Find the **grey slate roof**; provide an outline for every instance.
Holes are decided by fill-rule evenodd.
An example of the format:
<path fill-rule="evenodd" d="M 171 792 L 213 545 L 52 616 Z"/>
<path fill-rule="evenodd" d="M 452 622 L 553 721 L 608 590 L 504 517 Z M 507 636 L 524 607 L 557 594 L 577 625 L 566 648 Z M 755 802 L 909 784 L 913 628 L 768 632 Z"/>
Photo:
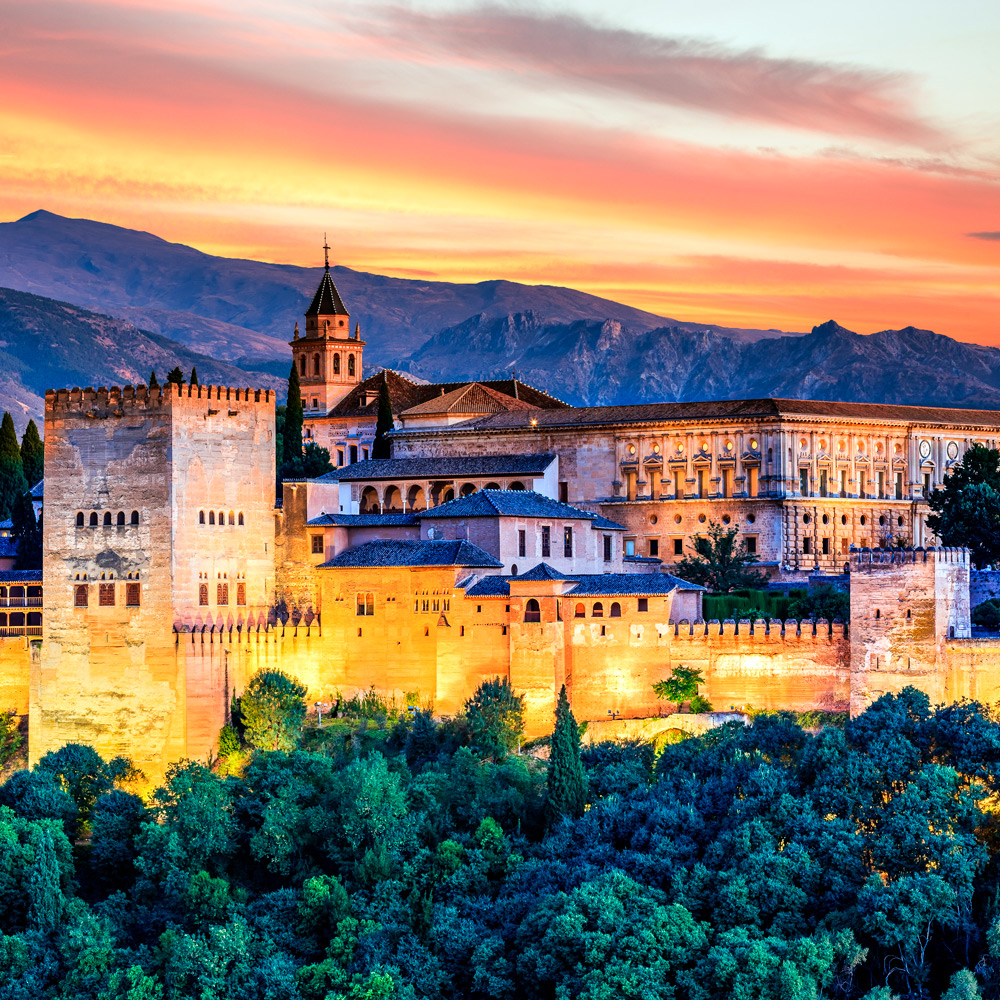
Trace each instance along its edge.
<path fill-rule="evenodd" d="M 419 516 L 409 513 L 361 514 L 323 513 L 307 521 L 307 526 L 385 527 L 408 526 L 417 526 Z"/>
<path fill-rule="evenodd" d="M 34 500 L 42 500 L 43 496 L 44 478 L 36 483 L 29 491 L 30 494 Z"/>
<path fill-rule="evenodd" d="M 626 531 L 625 527 L 601 515 L 596 515 L 592 526 L 597 530 L 603 530 Z"/>
<path fill-rule="evenodd" d="M 547 563 L 541 562 L 531 569 L 510 579 L 518 581 L 568 580 L 577 580 L 580 576 L 568 576 L 555 569 Z"/>
<path fill-rule="evenodd" d="M 665 573 L 651 573 L 645 574 L 628 573 L 624 574 L 605 574 L 581 576 L 578 585 L 565 596 L 583 596 L 588 595 L 601 596 L 634 595 L 638 596 L 667 594 L 676 589 L 686 591 L 705 591 L 706 588 Z"/>
<path fill-rule="evenodd" d="M 12 537 L 0 537 L 0 557 L 5 558 L 15 557 L 18 552 L 18 541 Z"/>
<path fill-rule="evenodd" d="M 606 520 L 593 513 L 559 502 L 535 491 L 483 489 L 419 513 L 422 519 L 454 517 L 458 518 L 512 516 L 549 518 L 567 520 Z M 625 529 L 616 525 L 619 530 Z"/>
<path fill-rule="evenodd" d="M 328 268 L 324 274 L 312 301 L 305 313 L 306 317 L 326 315 L 348 315 L 348 312 L 333 282 Z"/>
<path fill-rule="evenodd" d="M 662 560 L 658 557 L 635 555 L 625 555 L 622 560 L 626 562 L 650 564 L 661 564 Z"/>
<path fill-rule="evenodd" d="M 6 585 L 8 583 L 26 583 L 33 584 L 42 582 L 42 570 L 0 570 L 0 584 Z"/>
<path fill-rule="evenodd" d="M 442 540 L 426 541 L 411 539 L 377 539 L 351 548 L 322 564 L 320 568 L 398 566 L 462 566 L 488 568 L 501 568 L 502 564 L 482 548 L 463 540 Z"/>
<path fill-rule="evenodd" d="M 492 475 L 541 476 L 555 458 L 553 454 L 489 456 L 459 456 L 428 458 L 375 459 L 354 463 L 332 471 L 315 480 L 321 482 L 402 479 L 445 479 Z"/>
<path fill-rule="evenodd" d="M 466 588 L 466 597 L 489 598 L 498 598 L 509 597 L 509 577 L 501 576 L 486 576 L 468 587 L 468 580 L 458 585 Z"/>
<path fill-rule="evenodd" d="M 0 521 L 0 530 L 13 530 L 13 524 L 12 519 L 8 518 L 8 519 Z"/>

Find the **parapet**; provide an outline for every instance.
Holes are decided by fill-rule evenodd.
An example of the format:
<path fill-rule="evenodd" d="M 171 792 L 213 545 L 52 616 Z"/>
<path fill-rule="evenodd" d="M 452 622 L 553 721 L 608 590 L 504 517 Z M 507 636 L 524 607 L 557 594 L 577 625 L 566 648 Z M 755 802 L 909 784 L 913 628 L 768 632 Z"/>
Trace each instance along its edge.
<path fill-rule="evenodd" d="M 87 388 L 75 387 L 71 389 L 46 390 L 45 399 L 46 417 L 74 413 L 90 418 L 124 416 L 126 410 L 158 411 L 177 404 L 184 405 L 196 401 L 239 403 L 274 407 L 275 395 L 272 390 L 204 385 L 177 384 L 169 383 L 151 390 L 146 384 L 141 383 L 135 386 Z"/>
<path fill-rule="evenodd" d="M 743 638 L 767 636 L 787 640 L 815 638 L 833 640 L 843 639 L 849 637 L 849 624 L 839 620 L 816 619 L 790 620 L 783 622 L 778 619 L 765 620 L 761 619 L 754 620 L 744 619 L 737 621 L 730 619 L 721 622 L 717 619 L 692 621 L 684 619 L 678 621 L 671 620 L 667 627 L 668 634 L 680 639 L 690 639 Z"/>
<path fill-rule="evenodd" d="M 876 572 L 880 570 L 909 564 L 938 563 L 961 565 L 969 565 L 970 559 L 968 550 L 960 547 L 933 547 L 928 547 L 881 549 L 883 548 L 851 548 L 849 557 L 851 572 Z"/>

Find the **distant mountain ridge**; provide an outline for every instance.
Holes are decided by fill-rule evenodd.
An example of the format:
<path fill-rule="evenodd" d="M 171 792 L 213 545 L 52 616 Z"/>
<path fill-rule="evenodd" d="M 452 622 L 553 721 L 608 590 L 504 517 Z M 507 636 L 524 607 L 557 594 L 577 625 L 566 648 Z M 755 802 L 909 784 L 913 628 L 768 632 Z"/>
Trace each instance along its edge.
<path fill-rule="evenodd" d="M 361 322 L 366 369 L 384 365 L 432 381 L 509 377 L 510 373 L 573 404 L 602 404 L 770 396 L 1000 409 L 1000 349 L 962 343 L 914 326 L 862 336 L 829 321 L 806 333 L 737 329 L 673 320 L 571 289 L 493 281 L 468 284 L 395 278 L 335 267 L 335 281 L 353 316 Z M 287 342 L 315 289 L 323 270 L 217 257 L 141 232 L 40 211 L 0 227 L 0 284 L 16 291 L 0 291 L 0 406 L 40 417 L 42 392 L 49 386 L 144 380 L 153 366 L 162 379 L 173 364 L 197 364 L 201 380 L 283 387 L 291 357 Z"/>

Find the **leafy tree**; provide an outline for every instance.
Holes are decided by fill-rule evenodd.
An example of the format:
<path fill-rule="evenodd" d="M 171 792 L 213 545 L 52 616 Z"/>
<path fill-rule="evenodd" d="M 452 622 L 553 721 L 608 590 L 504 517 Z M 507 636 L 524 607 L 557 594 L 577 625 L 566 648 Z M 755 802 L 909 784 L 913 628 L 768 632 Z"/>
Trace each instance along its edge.
<path fill-rule="evenodd" d="M 550 824 L 563 817 L 575 818 L 582 815 L 585 807 L 587 794 L 586 779 L 581 762 L 579 729 L 570 707 L 565 685 L 562 685 L 556 710 L 555 729 L 553 734 L 547 784 L 546 813 Z"/>
<path fill-rule="evenodd" d="M 0 520 L 9 519 L 28 487 L 24 474 L 20 450 L 12 417 L 5 410 L 0 427 Z"/>
<path fill-rule="evenodd" d="M 374 441 L 371 455 L 372 459 L 389 459 L 391 452 L 390 443 L 387 435 L 393 430 L 394 425 L 386 373 L 384 369 L 379 389 L 377 419 Z"/>
<path fill-rule="evenodd" d="M 221 730 L 218 741 L 218 753 L 220 757 L 224 758 L 239 752 L 240 748 L 240 740 L 239 735 L 234 727 L 230 725 L 224 725 Z"/>
<path fill-rule="evenodd" d="M 91 863 L 98 872 L 115 882 L 128 881 L 136 855 L 135 840 L 145 813 L 145 806 L 138 796 L 115 788 L 97 799 L 92 812 Z"/>
<path fill-rule="evenodd" d="M 685 701 L 689 701 L 697 695 L 699 685 L 705 683 L 705 679 L 701 671 L 697 669 L 679 665 L 672 670 L 671 676 L 653 684 L 654 693 L 660 698 L 680 706 Z"/>
<path fill-rule="evenodd" d="M 973 564 L 979 569 L 1000 559 L 1000 450 L 976 444 L 967 450 L 960 461 L 955 464 L 941 487 L 931 492 L 927 502 L 933 513 L 927 516 L 927 524 L 944 545 L 969 547 Z"/>
<path fill-rule="evenodd" d="M 20 748 L 23 741 L 19 728 L 20 717 L 12 708 L 6 711 L 0 711 L 0 770 L 15 755 Z"/>
<path fill-rule="evenodd" d="M 0 806 L 7 806 L 19 816 L 29 820 L 50 819 L 61 821 L 67 828 L 76 821 L 77 810 L 73 801 L 51 774 L 37 768 L 33 771 L 23 770 L 15 771 L 0 787 Z"/>
<path fill-rule="evenodd" d="M 184 380 L 183 371 L 179 366 L 175 366 L 168 374 L 166 380 L 166 384 L 184 385 Z"/>
<path fill-rule="evenodd" d="M 738 530 L 710 521 L 707 535 L 695 535 L 693 539 L 694 556 L 682 559 L 675 567 L 676 575 L 690 582 L 702 585 L 717 593 L 727 593 L 734 590 L 753 589 L 765 586 L 768 580 L 765 574 L 752 568 L 758 561 L 757 555 L 747 552 L 746 541 L 737 541 Z"/>
<path fill-rule="evenodd" d="M 44 754 L 37 766 L 38 770 L 51 776 L 72 798 L 82 819 L 88 819 L 98 797 L 113 788 L 113 781 L 108 772 L 108 765 L 92 747 L 70 742 L 58 750 Z"/>
<path fill-rule="evenodd" d="M 280 479 L 307 479 L 318 478 L 333 469 L 330 459 L 329 451 L 314 442 L 310 442 L 303 449 L 301 454 L 296 458 L 281 465 L 280 474 Z"/>
<path fill-rule="evenodd" d="M 28 883 L 28 918 L 29 926 L 43 933 L 50 933 L 55 930 L 62 914 L 65 901 L 62 892 L 60 867 L 54 843 L 52 829 L 43 828 L 39 831 L 35 846 L 35 855 L 31 868 Z"/>
<path fill-rule="evenodd" d="M 303 409 L 301 390 L 298 369 L 293 361 L 289 374 L 285 415 L 282 438 L 283 442 L 283 453 L 280 464 L 283 468 L 299 459 L 302 454 L 303 443 L 302 439 Z"/>
<path fill-rule="evenodd" d="M 151 373 L 149 379 L 148 386 L 150 390 L 159 389 L 159 383 L 156 376 L 155 370 L 151 370 Z"/>
<path fill-rule="evenodd" d="M 20 451 L 24 476 L 28 485 L 29 489 L 35 485 L 44 477 L 44 445 L 39 435 L 37 427 L 33 419 L 30 418 L 21 440 Z"/>
<path fill-rule="evenodd" d="M 253 746 L 262 750 L 292 750 L 297 744 L 306 716 L 305 696 L 307 692 L 305 687 L 296 679 L 278 670 L 263 670 L 254 675 L 240 700 L 241 715 L 247 741 Z"/>
<path fill-rule="evenodd" d="M 474 747 L 482 754 L 501 760 L 517 747 L 524 730 L 524 696 L 515 694 L 508 679 L 493 678 L 480 684 L 471 698 L 466 701 L 464 707 Z"/>
<path fill-rule="evenodd" d="M 191 386 L 196 386 L 200 384 L 197 373 L 196 366 L 193 366 L 191 371 L 190 382 Z"/>
<path fill-rule="evenodd" d="M 850 615 L 850 600 L 849 593 L 839 588 L 829 585 L 822 585 L 810 589 L 805 595 L 792 602 L 789 607 L 789 617 L 797 619 L 819 619 L 847 621 Z"/>
<path fill-rule="evenodd" d="M 35 517 L 31 494 L 25 491 L 16 503 L 12 512 L 12 534 L 18 543 L 16 568 L 20 570 L 38 570 L 42 568 L 42 530 Z"/>
<path fill-rule="evenodd" d="M 1000 629 L 1000 599 L 990 599 L 977 605 L 971 610 L 971 624 L 993 631 Z"/>

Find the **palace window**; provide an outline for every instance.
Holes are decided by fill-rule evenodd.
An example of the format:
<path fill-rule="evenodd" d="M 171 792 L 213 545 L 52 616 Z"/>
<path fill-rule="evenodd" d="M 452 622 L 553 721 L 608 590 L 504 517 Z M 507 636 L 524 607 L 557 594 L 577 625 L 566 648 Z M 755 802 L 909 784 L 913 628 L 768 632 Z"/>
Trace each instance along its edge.
<path fill-rule="evenodd" d="M 635 538 L 627 538 L 624 543 L 624 555 L 628 557 L 635 555 Z"/>
<path fill-rule="evenodd" d="M 357 616 L 374 616 L 374 594 L 371 592 L 357 592 L 356 612 Z"/>
<path fill-rule="evenodd" d="M 99 583 L 99 606 L 104 607 L 111 607 L 115 605 L 115 583 Z"/>
<path fill-rule="evenodd" d="M 683 555 L 683 538 L 674 538 L 674 555 L 679 556 Z"/>
<path fill-rule="evenodd" d="M 803 539 L 803 554 L 811 554 L 811 538 L 807 537 Z"/>
<path fill-rule="evenodd" d="M 246 607 L 246 586 L 245 582 L 238 582 L 236 586 L 236 603 L 238 607 Z"/>
<path fill-rule="evenodd" d="M 721 470 L 721 495 L 725 498 L 729 498 L 731 494 L 730 481 L 731 472 L 728 468 Z"/>
<path fill-rule="evenodd" d="M 103 522 L 104 526 L 110 527 L 112 524 L 112 516 L 110 510 L 104 513 Z"/>
<path fill-rule="evenodd" d="M 621 618 L 621 606 L 619 602 L 612 602 L 609 613 L 609 617 L 617 618 Z"/>
<path fill-rule="evenodd" d="M 800 493 L 804 496 L 808 495 L 809 491 L 809 474 L 808 469 L 802 468 L 804 469 L 800 469 L 799 477 L 800 481 Z"/>
<path fill-rule="evenodd" d="M 699 469 L 696 474 L 697 486 L 697 495 L 699 498 L 705 496 L 705 472 L 703 469 Z"/>
<path fill-rule="evenodd" d="M 209 588 L 207 583 L 203 583 L 199 585 L 199 601 L 198 599 L 199 606 L 206 607 L 209 603 Z"/>
<path fill-rule="evenodd" d="M 819 491 L 821 497 L 826 497 L 828 493 L 828 475 L 827 470 L 820 470 L 819 475 Z"/>
<path fill-rule="evenodd" d="M 573 528 L 568 526 L 564 528 L 564 557 L 569 558 L 573 557 Z"/>
<path fill-rule="evenodd" d="M 526 529 L 518 529 L 518 555 L 522 558 L 526 556 Z"/>
<path fill-rule="evenodd" d="M 141 602 L 140 599 L 141 595 L 140 584 L 136 582 L 126 583 L 126 606 L 133 607 L 139 607 Z"/>
<path fill-rule="evenodd" d="M 847 477 L 848 475 L 847 470 L 840 470 L 840 488 L 839 492 L 841 497 L 847 497 Z"/>
<path fill-rule="evenodd" d="M 318 534 L 312 535 L 311 550 L 313 554 L 322 554 L 324 550 L 323 540 L 323 536 Z"/>
<path fill-rule="evenodd" d="M 76 516 L 76 525 L 79 529 L 84 526 L 85 522 L 84 514 L 82 512 L 78 512 Z"/>
<path fill-rule="evenodd" d="M 74 596 L 74 605 L 77 607 L 88 607 L 88 586 L 84 584 L 75 585 Z"/>
<path fill-rule="evenodd" d="M 550 527 L 546 525 L 541 527 L 541 539 L 542 557 L 546 558 L 550 556 L 551 540 L 551 531 Z"/>
<path fill-rule="evenodd" d="M 757 545 L 758 541 L 757 536 L 749 536 L 744 539 L 747 553 L 749 555 L 757 555 Z"/>
<path fill-rule="evenodd" d="M 245 526 L 244 514 L 243 512 L 239 512 L 238 517 L 238 526 Z"/>
<path fill-rule="evenodd" d="M 222 582 L 217 583 L 217 606 L 229 606 L 229 592 L 228 583 Z"/>
<path fill-rule="evenodd" d="M 895 497 L 898 501 L 903 499 L 903 472 L 897 472 L 895 479 Z"/>
<path fill-rule="evenodd" d="M 206 522 L 205 512 L 203 510 L 199 512 L 199 519 L 198 524 L 204 525 Z"/>
<path fill-rule="evenodd" d="M 209 525 L 215 525 L 215 511 L 209 511 Z"/>
<path fill-rule="evenodd" d="M 540 606 L 536 599 L 532 598 L 527 601 L 525 606 L 524 621 L 527 623 L 536 623 L 540 622 Z"/>
<path fill-rule="evenodd" d="M 577 603 L 575 606 L 575 617 L 580 618 L 585 618 L 586 614 L 585 607 L 583 603 Z"/>
<path fill-rule="evenodd" d="M 822 555 L 828 555 L 830 552 L 830 540 L 827 536 L 821 539 Z"/>
<path fill-rule="evenodd" d="M 603 535 L 603 557 L 605 562 L 612 562 L 612 536 L 608 535 Z"/>
<path fill-rule="evenodd" d="M 885 475 L 884 471 L 879 471 L 877 475 L 878 491 L 878 498 L 881 499 L 885 497 Z"/>
<path fill-rule="evenodd" d="M 638 599 L 637 604 L 637 612 L 648 612 L 648 598 L 643 597 Z"/>
<path fill-rule="evenodd" d="M 117 526 L 121 527 L 125 527 L 125 512 L 121 511 L 117 513 L 116 522 Z"/>
<path fill-rule="evenodd" d="M 592 608 L 592 617 L 603 617 L 603 604 L 600 602 L 595 602 Z"/>
<path fill-rule="evenodd" d="M 140 522 L 140 516 L 138 510 L 132 510 L 130 520 L 132 526 L 138 526 Z"/>
<path fill-rule="evenodd" d="M 925 498 L 928 497 L 931 491 L 931 473 L 923 473 L 923 493 Z M 82 524 L 82 521 L 78 522 Z"/>
<path fill-rule="evenodd" d="M 225 526 L 225 515 L 224 511 L 219 511 L 218 518 L 218 522 L 220 526 Z"/>
<path fill-rule="evenodd" d="M 649 539 L 649 556 L 654 558 L 658 557 L 659 547 L 659 543 L 658 539 Z"/>
<path fill-rule="evenodd" d="M 754 497 L 758 496 L 758 479 L 759 471 L 756 466 L 752 466 L 747 469 L 747 492 L 750 497 Z"/>

